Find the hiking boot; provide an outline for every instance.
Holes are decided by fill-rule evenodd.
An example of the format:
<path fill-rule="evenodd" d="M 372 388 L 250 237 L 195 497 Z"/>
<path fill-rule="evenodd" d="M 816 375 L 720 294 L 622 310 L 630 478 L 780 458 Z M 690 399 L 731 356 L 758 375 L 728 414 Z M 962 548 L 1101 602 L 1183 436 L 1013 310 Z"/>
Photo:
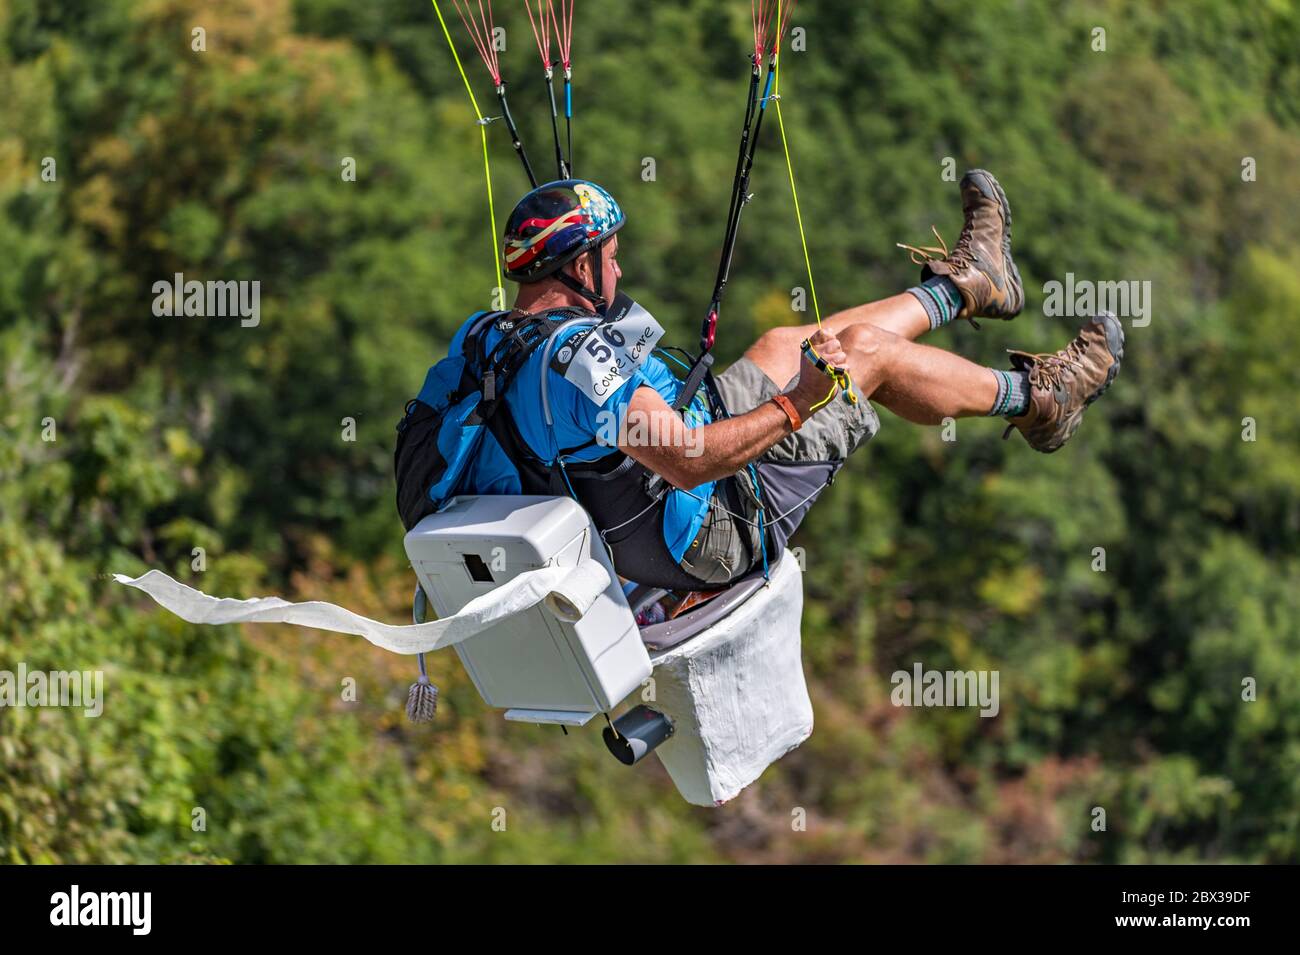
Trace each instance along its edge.
<path fill-rule="evenodd" d="M 1009 424 L 1002 437 L 1007 438 L 1013 428 L 1018 429 L 1032 448 L 1043 453 L 1055 452 L 1068 441 L 1077 429 L 1085 409 L 1106 391 L 1117 374 L 1123 357 L 1124 333 L 1120 322 L 1113 314 L 1104 313 L 1090 321 L 1067 347 L 1053 354 L 1037 355 L 1011 350 L 1013 368 L 1029 372 L 1030 393 L 1029 406 L 1023 415 L 1009 418 Z"/>
<path fill-rule="evenodd" d="M 964 304 L 956 317 L 969 320 L 978 328 L 973 318 L 982 317 L 1010 320 L 1020 312 L 1024 303 L 1022 282 L 1011 253 L 1011 211 L 1003 188 L 989 172 L 977 169 L 966 172 L 960 184 L 965 224 L 951 253 L 936 229 L 932 227 L 939 247 L 916 247 L 898 243 L 911 254 L 912 262 L 922 266 L 922 281 L 938 275 L 948 277 L 959 290 Z"/>

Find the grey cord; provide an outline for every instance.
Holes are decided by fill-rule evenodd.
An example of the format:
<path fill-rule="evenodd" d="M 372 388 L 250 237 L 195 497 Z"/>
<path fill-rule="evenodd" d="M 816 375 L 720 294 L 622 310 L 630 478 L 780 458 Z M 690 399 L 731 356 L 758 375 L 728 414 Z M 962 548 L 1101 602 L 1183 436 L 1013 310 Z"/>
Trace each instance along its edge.
<path fill-rule="evenodd" d="M 573 325 L 584 323 L 594 326 L 600 323 L 600 318 L 585 317 L 568 320 L 555 329 L 548 338 L 543 351 L 541 382 L 541 394 L 544 417 L 548 428 L 553 428 L 553 420 L 550 411 L 548 382 L 549 376 L 544 373 L 549 366 L 551 351 L 558 335 Z"/>
<path fill-rule="evenodd" d="M 696 500 L 704 502 L 711 508 L 718 508 L 736 520 L 753 527 L 758 527 L 757 522 L 748 519 L 732 511 L 724 505 L 713 500 L 703 498 L 686 489 L 677 489 L 682 493 Z M 774 522 L 781 520 L 802 506 L 823 490 L 826 486 L 824 483 L 786 511 L 773 517 L 764 518 L 769 527 Z"/>
<path fill-rule="evenodd" d="M 603 539 L 604 534 L 616 531 L 640 518 L 647 512 L 659 503 L 668 491 L 665 491 L 658 496 L 652 499 L 651 503 L 641 511 L 632 517 L 617 525 L 603 529 L 601 533 Z"/>

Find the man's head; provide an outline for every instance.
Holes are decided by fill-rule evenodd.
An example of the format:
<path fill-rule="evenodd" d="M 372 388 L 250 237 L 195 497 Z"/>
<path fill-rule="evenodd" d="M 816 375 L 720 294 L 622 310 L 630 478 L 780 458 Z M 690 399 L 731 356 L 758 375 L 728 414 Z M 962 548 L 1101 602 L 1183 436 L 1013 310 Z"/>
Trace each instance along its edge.
<path fill-rule="evenodd" d="M 569 179 L 546 184 L 527 194 L 518 204 L 507 221 L 503 253 L 507 278 L 534 287 L 532 298 L 540 297 L 544 285 L 557 282 L 598 307 L 612 300 L 621 274 L 616 261 L 617 241 L 614 235 L 626 221 L 620 206 L 606 190 L 593 182 Z"/>

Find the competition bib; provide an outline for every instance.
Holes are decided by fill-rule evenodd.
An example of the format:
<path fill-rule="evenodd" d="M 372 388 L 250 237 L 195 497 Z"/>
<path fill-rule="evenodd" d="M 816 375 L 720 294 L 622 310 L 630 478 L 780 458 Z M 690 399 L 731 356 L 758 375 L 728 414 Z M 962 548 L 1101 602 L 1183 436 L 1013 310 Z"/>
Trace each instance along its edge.
<path fill-rule="evenodd" d="M 593 327 L 581 330 L 569 338 L 557 349 L 550 366 L 600 407 L 627 381 L 650 354 L 665 332 L 653 316 L 624 293 L 619 293 L 602 321 Z"/>

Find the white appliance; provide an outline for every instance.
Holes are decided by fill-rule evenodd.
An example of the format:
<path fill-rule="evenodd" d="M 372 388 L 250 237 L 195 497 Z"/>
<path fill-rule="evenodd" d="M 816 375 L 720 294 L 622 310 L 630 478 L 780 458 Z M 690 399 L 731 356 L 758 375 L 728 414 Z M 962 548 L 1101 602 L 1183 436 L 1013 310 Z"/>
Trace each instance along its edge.
<path fill-rule="evenodd" d="M 609 573 L 600 575 L 570 611 L 558 613 L 552 596 L 454 646 L 483 700 L 515 721 L 582 726 L 599 713 L 609 714 L 635 690 L 634 706 L 602 731 L 606 744 L 618 759 L 630 764 L 655 751 L 686 801 L 712 807 L 730 800 L 812 732 L 813 714 L 801 665 L 802 572 L 788 551 L 772 564 L 769 582 L 757 572 L 733 585 L 727 593 L 674 620 L 639 628 L 598 532 L 581 506 L 568 498 L 525 496 L 462 496 L 420 522 L 405 538 L 405 548 L 425 593 L 440 617 L 447 617 L 520 574 L 545 567 L 576 568 L 583 560 L 596 561 Z M 631 597 L 637 606 L 663 592 L 639 587 Z"/>
<path fill-rule="evenodd" d="M 454 648 L 487 705 L 507 710 L 506 719 L 581 726 L 597 714 L 609 711 L 651 675 L 650 659 L 605 547 L 585 510 L 572 499 L 540 496 L 466 496 L 453 499 L 440 511 L 425 518 L 405 536 L 405 548 L 424 591 L 439 617 L 451 616 L 471 600 L 523 572 L 549 566 L 576 567 L 584 557 L 599 562 L 609 571 L 610 585 L 576 623 L 565 622 L 541 604 Z"/>

